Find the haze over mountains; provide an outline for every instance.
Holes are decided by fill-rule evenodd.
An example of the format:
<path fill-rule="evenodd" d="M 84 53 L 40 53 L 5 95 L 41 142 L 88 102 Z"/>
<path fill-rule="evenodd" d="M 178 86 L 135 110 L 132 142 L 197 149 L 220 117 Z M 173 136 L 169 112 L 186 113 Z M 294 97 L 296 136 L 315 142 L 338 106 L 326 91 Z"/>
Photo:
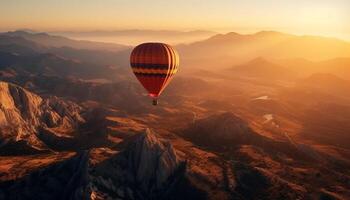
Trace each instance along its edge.
<path fill-rule="evenodd" d="M 328 38 L 315 36 L 299 36 L 270 31 L 263 31 L 255 34 L 247 35 L 243 35 L 233 32 L 225 34 L 219 34 L 209 38 L 209 39 L 200 41 L 187 45 L 179 46 L 179 51 L 183 58 L 185 64 L 191 65 L 199 61 L 203 67 L 220 68 L 224 66 L 227 67 L 231 65 L 241 64 L 257 57 L 263 57 L 269 59 L 302 58 L 313 61 L 320 61 L 340 57 L 349 57 L 350 44 L 347 42 L 332 38 Z"/>
<path fill-rule="evenodd" d="M 188 31 L 161 30 L 119 30 L 117 31 L 101 31 L 79 32 L 54 32 L 51 34 L 56 34 L 76 39 L 82 39 L 96 41 L 119 43 L 133 45 L 137 45 L 143 42 L 148 41 L 166 41 L 171 44 L 190 43 L 199 40 L 205 39 L 211 36 L 216 34 L 215 32 L 202 30 Z"/>
<path fill-rule="evenodd" d="M 219 34 L 191 43 L 176 46 L 180 53 L 181 63 L 178 75 L 164 92 L 157 107 L 152 106 L 142 87 L 138 84 L 129 67 L 129 54 L 132 47 L 127 45 L 76 40 L 44 33 L 16 32 L 0 33 L 0 199 L 220 199 L 350 199 L 350 95 L 350 43 L 336 39 L 312 36 L 302 36 L 266 31 L 248 35 L 233 33 Z"/>
<path fill-rule="evenodd" d="M 31 33 L 23 31 L 12 31 L 14 32 L 10 32 L 2 33 L 1 36 L 5 36 L 14 38 L 12 39 L 20 38 L 37 43 L 37 44 L 42 45 L 48 47 L 73 47 L 78 49 L 82 49 L 105 50 L 111 50 L 116 51 L 121 50 L 127 48 L 127 46 L 109 43 L 95 42 L 86 41 L 80 40 L 74 40 L 59 36 L 54 36 L 43 32 L 41 33 Z"/>

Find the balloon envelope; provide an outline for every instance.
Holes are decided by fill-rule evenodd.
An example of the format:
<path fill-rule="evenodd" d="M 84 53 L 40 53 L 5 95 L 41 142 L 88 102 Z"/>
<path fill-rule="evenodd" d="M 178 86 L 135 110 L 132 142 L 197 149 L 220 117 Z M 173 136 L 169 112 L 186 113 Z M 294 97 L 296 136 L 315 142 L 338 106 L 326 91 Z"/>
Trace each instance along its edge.
<path fill-rule="evenodd" d="M 177 72 L 179 64 L 179 57 L 177 52 L 170 45 L 162 43 L 144 43 L 135 47 L 132 52 L 130 58 L 130 64 L 135 75 L 140 82 L 148 92 L 152 98 L 157 99 L 158 97 L 170 81 L 173 76 Z"/>

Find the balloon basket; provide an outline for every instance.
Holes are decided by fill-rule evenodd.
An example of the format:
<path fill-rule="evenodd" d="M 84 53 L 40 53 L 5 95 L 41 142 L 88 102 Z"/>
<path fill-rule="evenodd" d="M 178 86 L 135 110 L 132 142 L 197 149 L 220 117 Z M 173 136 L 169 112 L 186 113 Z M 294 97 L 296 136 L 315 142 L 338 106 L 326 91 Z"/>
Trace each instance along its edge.
<path fill-rule="evenodd" d="M 158 100 L 157 99 L 153 99 L 152 101 L 152 105 L 156 106 L 158 104 Z"/>

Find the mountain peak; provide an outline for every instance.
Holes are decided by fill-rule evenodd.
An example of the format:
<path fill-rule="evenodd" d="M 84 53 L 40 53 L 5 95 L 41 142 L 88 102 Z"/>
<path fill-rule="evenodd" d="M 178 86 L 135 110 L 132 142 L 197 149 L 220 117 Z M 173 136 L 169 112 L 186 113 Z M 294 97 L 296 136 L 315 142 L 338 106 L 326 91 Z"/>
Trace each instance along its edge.
<path fill-rule="evenodd" d="M 245 64 L 237 66 L 236 66 L 232 69 L 239 70 L 245 70 L 243 71 L 250 70 L 256 70 L 260 68 L 265 70 L 270 69 L 272 69 L 283 68 L 283 67 L 270 61 L 263 57 L 257 57 L 249 61 Z"/>
<path fill-rule="evenodd" d="M 38 31 L 31 29 L 18 29 L 13 32 L 20 31 L 26 32 L 29 33 L 38 33 Z"/>
<path fill-rule="evenodd" d="M 13 31 L 10 31 L 5 34 L 14 35 L 20 36 L 25 35 L 31 34 L 30 33 L 24 30 L 17 30 Z"/>
<path fill-rule="evenodd" d="M 295 78 L 295 73 L 292 71 L 284 67 L 274 63 L 262 57 L 258 57 L 244 64 L 236 66 L 230 69 L 236 73 L 234 74 L 239 74 L 246 77 L 252 77 L 261 79 L 272 80 L 276 80 L 274 79 L 281 80 L 287 80 Z"/>
<path fill-rule="evenodd" d="M 23 88 L 10 83 L 0 81 L 0 102 L 1 108 L 6 109 L 16 109 L 21 110 L 22 114 L 25 113 L 29 115 L 33 115 L 35 114 L 33 109 L 39 105 L 42 101 L 42 99 L 38 96 L 32 93 L 31 93 Z M 28 113 L 26 113 L 27 109 Z"/>
<path fill-rule="evenodd" d="M 241 34 L 234 32 L 229 32 L 224 35 L 228 36 L 241 36 Z"/>
<path fill-rule="evenodd" d="M 281 32 L 275 31 L 260 31 L 256 33 L 253 35 L 260 36 L 276 36 L 289 35 Z"/>
<path fill-rule="evenodd" d="M 269 63 L 270 63 L 268 60 L 263 57 L 257 57 L 255 58 L 250 61 L 249 62 L 249 63 L 254 64 Z"/>
<path fill-rule="evenodd" d="M 155 188 L 161 188 L 162 186 L 169 177 L 177 168 L 179 164 L 179 160 L 176 154 L 174 149 L 170 143 L 159 140 L 156 136 L 150 129 L 146 129 L 145 132 L 140 134 L 136 139 L 132 145 L 127 150 L 131 156 L 129 161 L 132 165 L 135 170 L 135 177 L 137 181 L 141 184 L 141 188 L 147 190 L 152 182 L 155 181 Z"/>
<path fill-rule="evenodd" d="M 172 146 L 169 142 L 159 139 L 156 134 L 149 129 L 145 129 L 145 131 L 130 139 L 123 151 L 114 155 L 110 160 L 105 162 L 94 172 L 96 176 L 100 177 L 97 181 L 98 185 L 109 183 L 108 186 L 113 191 L 119 194 L 122 189 L 123 191 L 130 190 L 125 194 L 122 195 L 133 196 L 133 198 L 125 198 L 128 199 L 160 199 L 155 197 L 159 195 L 165 194 L 165 192 L 170 190 L 174 183 L 173 175 L 179 171 L 181 164 Z M 109 180 L 111 175 L 114 176 L 113 180 L 118 180 L 113 182 Z M 130 188 L 134 191 L 133 193 Z"/>
<path fill-rule="evenodd" d="M 215 39 L 224 39 L 237 37 L 246 36 L 255 36 L 266 37 L 283 36 L 287 36 L 290 34 L 281 33 L 283 32 L 271 31 L 262 31 L 252 34 L 240 34 L 236 32 L 229 32 L 225 34 L 217 34 L 210 38 Z"/>
<path fill-rule="evenodd" d="M 28 38 L 26 37 L 38 37 L 43 36 L 48 37 L 51 36 L 47 33 L 45 32 L 36 32 L 24 30 L 18 30 L 14 31 L 10 31 L 5 34 L 13 36 Z"/>
<path fill-rule="evenodd" d="M 222 34 L 217 34 L 209 38 L 208 40 L 224 40 L 231 39 L 233 38 L 242 36 L 242 35 L 235 32 L 228 32 L 230 33 Z"/>

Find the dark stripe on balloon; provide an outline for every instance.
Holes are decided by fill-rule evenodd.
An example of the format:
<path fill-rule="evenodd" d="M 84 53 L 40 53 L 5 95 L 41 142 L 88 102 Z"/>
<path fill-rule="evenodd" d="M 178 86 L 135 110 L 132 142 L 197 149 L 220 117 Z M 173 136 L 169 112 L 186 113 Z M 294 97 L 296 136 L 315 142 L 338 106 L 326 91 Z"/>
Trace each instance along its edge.
<path fill-rule="evenodd" d="M 140 68 L 155 69 L 163 69 L 167 70 L 169 67 L 169 65 L 167 64 L 157 64 L 141 63 L 131 63 L 131 67 L 134 68 Z"/>
<path fill-rule="evenodd" d="M 167 74 L 161 74 L 153 73 L 155 74 L 141 73 L 133 73 L 137 76 L 152 77 L 167 77 Z"/>

